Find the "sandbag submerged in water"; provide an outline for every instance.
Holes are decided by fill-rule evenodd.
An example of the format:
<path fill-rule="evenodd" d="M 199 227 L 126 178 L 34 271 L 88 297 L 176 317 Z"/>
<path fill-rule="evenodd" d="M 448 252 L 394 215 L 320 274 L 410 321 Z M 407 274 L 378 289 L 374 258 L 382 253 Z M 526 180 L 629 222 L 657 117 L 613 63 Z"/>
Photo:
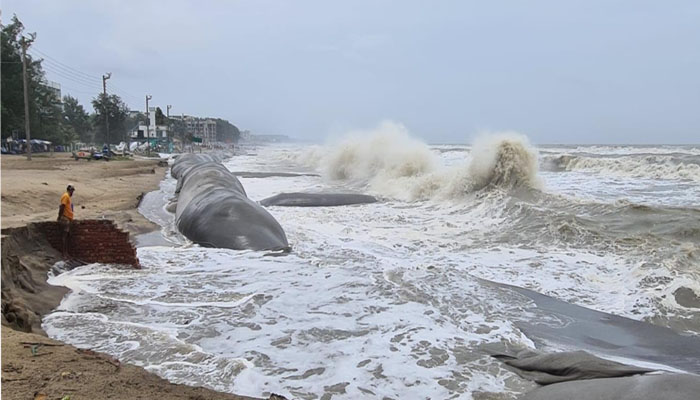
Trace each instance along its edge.
<path fill-rule="evenodd" d="M 534 351 L 522 351 L 515 355 L 493 355 L 512 367 L 521 376 L 546 386 L 534 390 L 523 395 L 519 400 L 561 400 L 566 399 L 589 400 L 684 400 L 696 398 L 700 390 L 700 377 L 691 374 L 673 373 L 663 373 L 649 374 L 655 370 L 627 365 L 597 357 L 589 353 L 580 351 L 553 353 L 541 353 Z"/>
<path fill-rule="evenodd" d="M 176 225 L 183 235 L 194 242 L 204 246 L 236 249 L 269 250 L 282 250 L 290 248 L 283 229 L 273 216 L 258 204 L 248 198 L 240 181 L 220 163 L 218 157 L 206 154 L 187 154 L 178 157 L 170 173 L 178 179 L 178 198 L 176 212 Z"/>
<path fill-rule="evenodd" d="M 376 198 L 368 195 L 351 193 L 283 193 L 261 200 L 260 204 L 264 206 L 306 207 L 329 207 L 350 205 L 374 203 L 378 201 Z"/>

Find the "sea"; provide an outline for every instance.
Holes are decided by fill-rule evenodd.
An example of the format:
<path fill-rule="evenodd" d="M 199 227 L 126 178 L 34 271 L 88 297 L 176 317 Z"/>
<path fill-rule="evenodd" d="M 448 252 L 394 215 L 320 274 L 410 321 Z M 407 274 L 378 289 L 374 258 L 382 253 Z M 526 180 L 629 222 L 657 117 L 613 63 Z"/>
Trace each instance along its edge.
<path fill-rule="evenodd" d="M 143 367 L 171 381 L 260 398 L 275 393 L 297 399 L 510 399 L 535 388 L 481 349 L 491 343 L 505 343 L 531 349 L 538 345 L 515 323 L 526 313 L 528 300 L 504 294 L 483 280 L 519 286 L 583 307 L 667 327 L 683 335 L 700 336 L 700 145 L 535 145 L 518 132 L 486 134 L 466 144 L 429 144 L 411 136 L 402 125 L 386 123 L 373 130 L 347 134 L 322 145 L 287 143 L 242 146 L 223 165 L 238 174 L 249 198 L 257 201 L 284 192 L 366 193 L 377 197 L 377 203 L 335 207 L 267 207 L 286 232 L 292 251 L 288 254 L 206 248 L 191 243 L 177 232 L 171 211 L 176 181 L 168 174 L 157 191 L 148 194 L 139 211 L 161 226 L 162 243 L 138 248 L 142 270 L 97 263 L 50 275 L 50 282 L 72 289 L 57 309 L 43 320 L 43 327 L 52 338 L 111 354 L 124 362 Z"/>

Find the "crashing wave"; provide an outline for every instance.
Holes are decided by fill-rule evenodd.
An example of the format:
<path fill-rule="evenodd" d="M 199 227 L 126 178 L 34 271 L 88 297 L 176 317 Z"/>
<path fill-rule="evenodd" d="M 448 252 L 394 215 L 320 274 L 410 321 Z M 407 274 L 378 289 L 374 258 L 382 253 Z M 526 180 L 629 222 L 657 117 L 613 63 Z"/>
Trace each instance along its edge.
<path fill-rule="evenodd" d="M 609 175 L 623 177 L 700 181 L 700 157 L 688 155 L 659 155 L 608 157 L 596 157 L 566 154 L 557 156 L 547 156 L 542 159 L 543 168 L 552 171 L 577 171 L 597 173 L 603 175 Z"/>
<path fill-rule="evenodd" d="M 363 180 L 367 181 L 391 179 L 418 176 L 434 170 L 435 164 L 435 157 L 427 145 L 410 137 L 407 130 L 403 125 L 385 121 L 377 128 L 370 131 L 357 131 L 349 133 L 344 141 L 330 148 L 328 152 L 321 160 L 322 171 L 326 177 L 336 180 Z"/>
<path fill-rule="evenodd" d="M 485 137 L 477 141 L 472 148 L 472 160 L 469 166 L 470 174 L 474 181 L 474 189 L 480 189 L 487 186 L 493 186 L 507 189 L 522 188 L 538 188 L 540 184 L 538 177 L 537 153 L 530 145 L 526 136 L 516 133 L 504 133 Z"/>
<path fill-rule="evenodd" d="M 328 180 L 345 182 L 350 185 L 361 187 L 381 196 L 409 201 L 437 198 L 459 198 L 478 190 L 493 188 L 509 190 L 520 188 L 539 188 L 537 173 L 537 153 L 523 134 L 505 133 L 486 135 L 476 141 L 464 165 L 450 168 L 439 165 L 435 152 L 426 144 L 411 137 L 403 125 L 391 122 L 384 122 L 373 130 L 352 132 L 341 142 L 322 150 L 314 149 L 314 157 L 303 155 L 303 160 L 318 160 L 317 167 Z"/>

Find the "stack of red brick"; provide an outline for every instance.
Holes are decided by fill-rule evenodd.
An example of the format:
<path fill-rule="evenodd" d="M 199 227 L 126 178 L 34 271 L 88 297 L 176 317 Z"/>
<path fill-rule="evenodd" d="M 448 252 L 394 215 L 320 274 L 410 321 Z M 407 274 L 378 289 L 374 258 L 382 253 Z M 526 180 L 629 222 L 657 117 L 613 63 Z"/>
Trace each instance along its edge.
<path fill-rule="evenodd" d="M 70 256 L 82 261 L 90 262 L 125 264 L 140 268 L 139 260 L 136 255 L 136 250 L 129 241 L 129 233 L 118 229 L 111 220 L 79 220 L 72 223 L 70 236 L 69 249 Z M 35 224 L 37 228 L 44 231 L 49 242 L 55 249 L 62 251 L 62 242 L 60 228 L 57 222 L 42 222 Z"/>

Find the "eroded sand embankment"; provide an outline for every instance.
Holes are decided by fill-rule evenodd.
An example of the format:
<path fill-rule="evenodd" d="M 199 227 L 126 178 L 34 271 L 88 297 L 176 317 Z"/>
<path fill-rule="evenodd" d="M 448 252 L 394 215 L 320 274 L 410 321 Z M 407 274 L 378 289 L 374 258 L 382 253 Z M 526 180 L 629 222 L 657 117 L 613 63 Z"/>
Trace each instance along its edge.
<path fill-rule="evenodd" d="M 49 270 L 61 256 L 46 240 L 45 234 L 26 224 L 30 222 L 55 221 L 60 197 L 68 183 L 75 185 L 74 203 L 77 219 L 96 218 L 113 220 L 120 227 L 133 235 L 151 231 L 158 228 L 138 213 L 137 207 L 141 194 L 157 189 L 167 168 L 155 160 L 140 160 L 101 162 L 75 161 L 65 154 L 57 154 L 52 157 L 35 156 L 31 162 L 20 156 L 2 156 L 2 227 L 4 231 L 2 245 L 2 399 L 31 399 L 42 393 L 49 398 L 93 399 L 97 398 L 112 399 L 240 399 L 245 397 L 171 383 L 139 367 L 124 365 L 104 354 L 81 349 L 45 337 L 40 325 L 42 316 L 58 306 L 68 289 L 49 285 L 46 281 Z"/>

